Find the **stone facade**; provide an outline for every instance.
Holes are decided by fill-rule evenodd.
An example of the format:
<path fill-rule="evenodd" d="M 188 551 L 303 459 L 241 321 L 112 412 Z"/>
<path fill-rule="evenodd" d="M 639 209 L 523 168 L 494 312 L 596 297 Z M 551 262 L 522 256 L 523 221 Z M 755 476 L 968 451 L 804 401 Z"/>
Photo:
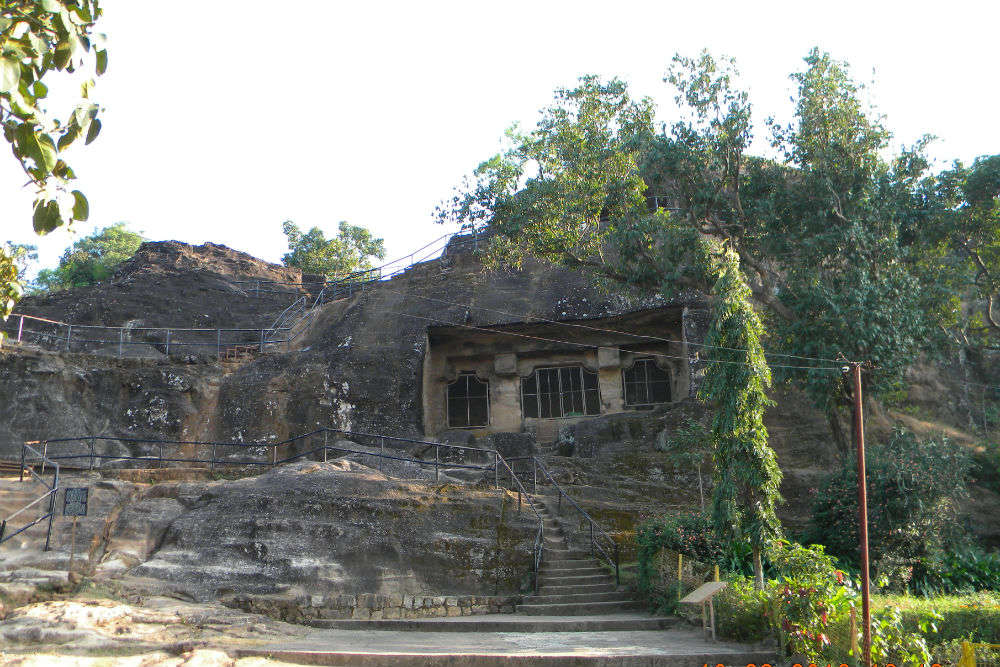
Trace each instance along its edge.
<path fill-rule="evenodd" d="M 226 597 L 221 600 L 225 605 L 248 612 L 261 614 L 284 621 L 295 622 L 324 619 L 352 619 L 371 620 L 469 616 L 485 614 L 512 613 L 521 600 L 520 596 L 433 596 L 369 594 L 351 595 L 303 595 L 299 596 L 279 595 L 235 595 Z"/>
<path fill-rule="evenodd" d="M 638 407 L 627 404 L 622 375 L 639 360 L 649 360 L 669 377 L 669 402 L 677 402 L 690 396 L 696 361 L 688 349 L 687 336 L 701 334 L 695 318 L 687 318 L 688 309 L 682 305 L 641 310 L 612 317 L 536 324 L 521 323 L 471 329 L 459 327 L 430 327 L 423 367 L 423 403 L 425 432 L 432 437 L 452 428 L 466 427 L 480 435 L 501 432 L 531 432 L 542 442 L 556 439 L 560 427 L 597 416 L 635 411 Z M 521 381 L 542 368 L 569 369 L 579 367 L 596 378 L 595 385 L 599 401 L 583 410 L 553 417 L 529 414 Z M 486 384 L 488 404 L 479 422 L 470 424 L 454 423 L 449 406 L 449 387 L 464 377 L 473 376 L 481 389 Z"/>

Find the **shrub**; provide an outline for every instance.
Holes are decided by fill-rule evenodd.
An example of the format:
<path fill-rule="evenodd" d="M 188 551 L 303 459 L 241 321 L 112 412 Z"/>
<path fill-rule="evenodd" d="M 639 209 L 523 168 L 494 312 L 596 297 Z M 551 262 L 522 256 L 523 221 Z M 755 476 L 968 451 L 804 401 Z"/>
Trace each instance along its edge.
<path fill-rule="evenodd" d="M 943 438 L 920 441 L 911 433 L 898 428 L 887 443 L 871 448 L 867 479 L 870 534 L 879 536 L 869 543 L 875 576 L 888 578 L 895 590 L 904 590 L 918 564 L 939 561 L 944 553 L 944 544 L 961 538 L 956 529 L 957 500 L 966 494 L 965 481 L 969 467 L 969 455 Z M 858 537 L 856 478 L 856 463 L 852 461 L 840 471 L 832 474 L 823 482 L 814 504 L 810 528 L 805 537 L 807 541 L 826 545 L 830 553 L 851 564 L 856 564 Z"/>
<path fill-rule="evenodd" d="M 756 590 L 750 577 L 739 575 L 729 579 L 729 585 L 715 599 L 717 633 L 721 637 L 738 641 L 759 641 L 773 635 L 768 613 L 769 592 L 765 590 Z"/>
<path fill-rule="evenodd" d="M 1000 591 L 1000 555 L 986 552 L 976 546 L 956 547 L 932 560 L 921 561 L 915 566 L 909 589 L 913 593 L 925 596 L 933 596 L 954 593 L 971 593 L 988 590 Z"/>

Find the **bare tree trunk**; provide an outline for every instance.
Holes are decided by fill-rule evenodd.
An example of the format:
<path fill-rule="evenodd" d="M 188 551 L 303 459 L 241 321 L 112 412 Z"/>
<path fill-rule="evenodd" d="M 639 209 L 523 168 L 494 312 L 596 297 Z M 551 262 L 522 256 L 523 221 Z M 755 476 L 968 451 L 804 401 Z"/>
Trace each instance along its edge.
<path fill-rule="evenodd" d="M 705 510 L 705 501 L 704 496 L 703 481 L 701 471 L 701 466 L 700 462 L 697 466 L 697 470 L 699 485 L 699 490 L 701 509 L 703 514 Z"/>
<path fill-rule="evenodd" d="M 832 406 L 827 409 L 827 418 L 833 440 L 839 454 L 842 460 L 846 460 L 849 454 L 849 443 L 840 420 L 839 410 L 836 406 Z"/>
<path fill-rule="evenodd" d="M 754 585 L 756 590 L 763 590 L 764 586 L 764 582 L 762 560 L 760 547 L 755 545 L 752 549 L 754 573 Z"/>

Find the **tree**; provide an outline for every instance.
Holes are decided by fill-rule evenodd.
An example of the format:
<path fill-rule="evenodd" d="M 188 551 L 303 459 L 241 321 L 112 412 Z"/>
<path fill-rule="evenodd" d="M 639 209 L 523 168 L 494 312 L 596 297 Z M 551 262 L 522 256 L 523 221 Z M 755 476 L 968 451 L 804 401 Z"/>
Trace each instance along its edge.
<path fill-rule="evenodd" d="M 101 35 L 93 30 L 102 13 L 99 0 L 0 0 L 0 120 L 5 138 L 36 192 L 33 208 L 33 227 L 38 234 L 45 234 L 60 226 L 89 218 L 89 203 L 80 190 L 69 191 L 69 185 L 77 176 L 64 158 L 64 151 L 82 136 L 88 145 L 98 136 L 102 124 L 98 118 L 100 107 L 89 99 L 94 82 L 88 75 L 81 83 L 81 101 L 65 121 L 50 119 L 44 106 L 48 91 L 47 76 L 54 71 L 80 74 L 91 69 L 98 76 L 106 72 L 108 57 Z M 13 260 L 7 252 L 0 250 L 0 317 L 6 320 L 24 290 Z"/>
<path fill-rule="evenodd" d="M 110 277 L 118 265 L 132 257 L 146 239 L 140 234 L 128 230 L 125 223 L 117 223 L 97 231 L 77 241 L 65 251 L 55 269 L 44 269 L 40 271 L 36 281 L 39 287 L 44 290 L 54 291 L 94 284 Z"/>
<path fill-rule="evenodd" d="M 712 501 L 712 516 L 717 531 L 728 538 L 748 541 L 752 547 L 756 588 L 763 589 L 762 551 L 781 535 L 781 525 L 775 513 L 776 504 L 781 500 L 779 489 L 782 476 L 763 422 L 764 411 L 771 403 L 765 392 L 771 383 L 771 373 L 761 345 L 764 328 L 751 302 L 751 292 L 740 270 L 738 257 L 734 251 L 726 250 L 719 265 L 718 276 L 712 295 L 713 315 L 706 341 L 710 353 L 700 396 L 715 408 L 712 424 L 713 454 L 715 482 Z"/>
<path fill-rule="evenodd" d="M 320 274 L 329 277 L 342 276 L 372 268 L 371 259 L 383 259 L 385 255 L 384 240 L 374 238 L 369 230 L 360 226 L 351 225 L 344 221 L 339 222 L 337 237 L 326 239 L 324 233 L 317 226 L 304 233 L 292 221 L 285 221 L 282 226 L 283 231 L 287 238 L 290 251 L 283 256 L 282 260 L 285 265 L 299 268 L 305 273 Z"/>
<path fill-rule="evenodd" d="M 93 71 L 95 75 L 103 75 L 107 66 L 107 51 L 103 46 L 104 36 L 94 31 L 95 23 L 103 13 L 98 0 L 0 0 L 0 120 L 5 138 L 36 191 L 33 219 L 35 231 L 43 235 L 62 225 L 87 219 L 89 210 L 87 199 L 79 190 L 68 191 L 75 174 L 63 157 L 63 152 L 79 138 L 90 144 L 100 132 L 99 105 L 89 100 L 94 81 L 83 72 Z M 48 87 L 44 80 L 53 71 L 82 74 L 81 101 L 66 120 L 50 119 L 45 108 Z"/>

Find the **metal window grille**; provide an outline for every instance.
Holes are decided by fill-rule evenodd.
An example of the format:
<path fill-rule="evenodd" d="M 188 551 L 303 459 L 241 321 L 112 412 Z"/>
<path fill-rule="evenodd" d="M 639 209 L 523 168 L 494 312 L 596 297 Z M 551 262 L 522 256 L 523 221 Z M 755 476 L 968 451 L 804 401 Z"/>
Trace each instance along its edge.
<path fill-rule="evenodd" d="M 636 359 L 632 367 L 622 370 L 623 386 L 626 406 L 633 407 L 640 407 L 669 402 L 671 398 L 669 373 L 658 367 L 652 358 Z"/>
<path fill-rule="evenodd" d="M 449 427 L 462 428 L 486 426 L 489 422 L 489 399 L 488 382 L 479 380 L 474 373 L 461 373 L 457 380 L 448 385 L 446 393 L 447 410 Z"/>
<path fill-rule="evenodd" d="M 521 380 L 522 400 L 522 413 L 525 417 L 538 418 L 557 418 L 600 414 L 600 399 L 597 373 L 589 371 L 581 366 L 572 366 L 541 368 L 535 369 L 531 375 Z"/>

